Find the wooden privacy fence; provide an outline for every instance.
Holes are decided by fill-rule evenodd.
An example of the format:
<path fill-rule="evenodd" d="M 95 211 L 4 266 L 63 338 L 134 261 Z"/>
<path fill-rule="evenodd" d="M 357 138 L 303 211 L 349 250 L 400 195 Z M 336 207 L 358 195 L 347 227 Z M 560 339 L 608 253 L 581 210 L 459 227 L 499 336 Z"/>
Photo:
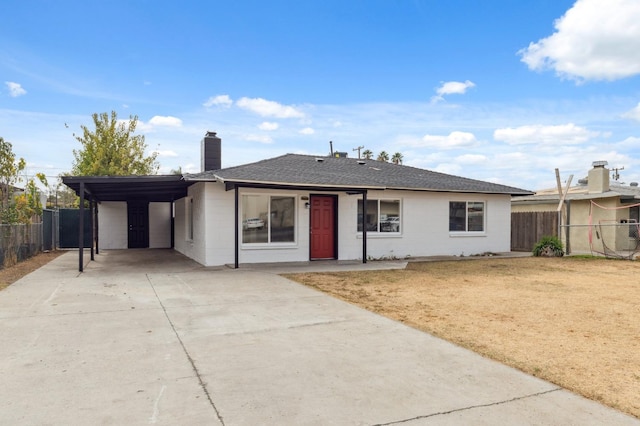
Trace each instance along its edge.
<path fill-rule="evenodd" d="M 558 224 L 558 216 L 556 211 L 546 211 L 544 212 L 517 212 L 511 213 L 511 251 L 532 251 L 535 244 L 544 236 L 557 236 Z"/>
<path fill-rule="evenodd" d="M 11 266 L 38 254 L 42 249 L 42 222 L 35 224 L 12 224 L 14 225 L 4 224 L 0 224 L 0 269 Z"/>

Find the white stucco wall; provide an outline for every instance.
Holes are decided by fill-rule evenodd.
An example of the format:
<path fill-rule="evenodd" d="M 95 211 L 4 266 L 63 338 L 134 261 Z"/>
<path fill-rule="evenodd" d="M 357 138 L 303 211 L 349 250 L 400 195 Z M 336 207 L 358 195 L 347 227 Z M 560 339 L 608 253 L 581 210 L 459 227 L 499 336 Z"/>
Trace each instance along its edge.
<path fill-rule="evenodd" d="M 101 202 L 98 206 L 98 237 L 100 249 L 126 249 L 128 245 L 127 216 L 127 202 Z"/>
<path fill-rule="evenodd" d="M 171 207 L 171 203 L 163 202 L 151 202 L 149 205 L 149 248 L 171 248 L 171 218 L 172 214 Z"/>
<path fill-rule="evenodd" d="M 188 188 L 188 196 L 175 202 L 174 235 L 174 248 L 181 253 L 206 266 L 217 265 L 221 265 L 225 262 L 215 263 L 211 263 L 207 261 L 206 254 L 207 245 L 205 243 L 207 237 L 206 233 L 207 225 L 205 218 L 207 212 L 205 211 L 206 199 L 205 191 L 208 185 L 215 185 L 212 183 L 205 183 L 201 182 L 193 185 Z M 189 219 L 188 214 L 190 207 L 193 211 L 192 215 L 193 221 L 193 239 L 188 235 L 189 231 Z M 214 242 L 209 242 L 209 246 L 218 245 Z M 233 209 L 231 209 L 229 214 L 233 215 Z"/>
<path fill-rule="evenodd" d="M 415 257 L 441 255 L 462 255 L 466 256 L 488 252 L 504 252 L 510 250 L 510 195 L 432 193 L 409 191 L 373 191 L 368 194 L 368 199 L 401 199 L 401 234 L 381 233 L 368 233 L 367 246 L 368 257 L 374 259 Z M 189 196 L 193 196 L 194 220 L 194 237 L 192 241 L 186 238 L 185 199 L 177 203 L 175 224 L 176 234 L 175 246 L 177 250 L 207 266 L 231 264 L 235 261 L 234 249 L 235 245 L 234 191 L 225 191 L 222 184 L 210 182 L 197 184 L 189 188 Z M 242 194 L 254 194 L 291 195 L 295 197 L 296 222 L 294 243 L 263 245 L 239 243 L 239 263 L 259 263 L 309 260 L 309 212 L 302 197 L 310 197 L 314 192 L 302 191 L 283 191 L 243 188 L 240 191 L 240 210 L 242 206 Z M 362 259 L 362 234 L 357 232 L 357 202 L 360 196 L 334 193 L 338 198 L 338 259 Z M 485 231 L 480 233 L 449 233 L 449 201 L 485 201 Z"/>
<path fill-rule="evenodd" d="M 128 246 L 128 233 L 127 202 L 101 202 L 98 207 L 98 215 L 99 249 L 126 249 Z M 171 203 L 155 203 L 149 203 L 149 248 L 171 248 Z"/>
<path fill-rule="evenodd" d="M 367 233 L 367 256 L 374 259 L 414 257 L 444 255 L 461 255 L 465 256 L 487 252 L 504 252 L 510 250 L 510 195 L 436 193 L 401 191 L 372 191 L 367 194 L 368 199 L 401 199 L 401 234 L 383 233 Z M 340 259 L 362 259 L 362 235 L 357 232 L 357 201 L 359 197 L 349 196 L 341 196 L 339 202 L 340 216 L 342 221 L 340 228 Z M 457 233 L 449 232 L 449 201 L 485 201 L 485 231 L 480 233 Z"/>

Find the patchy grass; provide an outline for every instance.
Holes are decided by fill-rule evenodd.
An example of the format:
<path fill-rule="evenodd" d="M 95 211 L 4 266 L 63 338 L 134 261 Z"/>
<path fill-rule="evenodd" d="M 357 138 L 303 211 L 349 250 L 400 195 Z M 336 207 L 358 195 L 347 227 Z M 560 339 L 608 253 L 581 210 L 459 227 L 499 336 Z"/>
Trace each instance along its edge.
<path fill-rule="evenodd" d="M 456 261 L 410 263 L 406 270 L 294 274 L 287 277 L 362 307 L 428 332 L 506 364 L 633 415 L 640 418 L 640 269 L 640 262 L 610 260 L 599 258 L 528 258 L 491 258 Z"/>
<path fill-rule="evenodd" d="M 39 254 L 24 261 L 18 263 L 7 268 L 0 269 L 0 290 L 4 289 L 24 276 L 46 264 L 52 260 L 65 253 L 65 251 L 53 251 L 49 252 L 44 252 Z"/>

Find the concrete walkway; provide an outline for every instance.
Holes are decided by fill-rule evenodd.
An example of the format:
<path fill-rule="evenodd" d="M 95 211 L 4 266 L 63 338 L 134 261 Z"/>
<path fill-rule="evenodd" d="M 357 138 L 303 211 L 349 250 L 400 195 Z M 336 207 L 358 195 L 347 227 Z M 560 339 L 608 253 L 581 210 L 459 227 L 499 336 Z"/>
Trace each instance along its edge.
<path fill-rule="evenodd" d="M 534 424 L 541 425 L 639 425 L 640 421 L 414 329 L 363 310 L 277 276 L 287 267 L 248 267 L 237 270 L 204 268 L 171 250 L 104 251 L 79 274 L 77 270 L 77 252 L 69 252 L 0 293 L 0 423 L 15 425 L 260 425 L 460 425 Z M 358 268 L 401 267 L 402 262 L 374 263 Z M 315 264 L 315 268 L 346 268 L 335 263 Z"/>

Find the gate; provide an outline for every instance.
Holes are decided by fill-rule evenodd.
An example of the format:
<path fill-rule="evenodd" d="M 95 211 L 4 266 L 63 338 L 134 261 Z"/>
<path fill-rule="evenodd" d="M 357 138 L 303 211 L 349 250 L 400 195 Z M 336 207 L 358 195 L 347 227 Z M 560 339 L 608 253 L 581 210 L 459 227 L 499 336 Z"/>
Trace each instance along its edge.
<path fill-rule="evenodd" d="M 517 212 L 511 213 L 511 251 L 532 251 L 535 244 L 544 236 L 557 236 L 558 230 L 558 216 L 556 211 L 545 211 L 543 212 Z"/>
<path fill-rule="evenodd" d="M 78 248 L 79 218 L 79 209 L 59 209 L 59 248 Z M 92 246 L 91 235 L 91 213 L 90 209 L 85 209 L 84 214 L 84 247 L 88 248 Z"/>
<path fill-rule="evenodd" d="M 44 209 L 42 214 L 43 232 L 43 251 L 50 251 L 56 248 L 54 217 L 55 212 L 51 210 Z"/>

